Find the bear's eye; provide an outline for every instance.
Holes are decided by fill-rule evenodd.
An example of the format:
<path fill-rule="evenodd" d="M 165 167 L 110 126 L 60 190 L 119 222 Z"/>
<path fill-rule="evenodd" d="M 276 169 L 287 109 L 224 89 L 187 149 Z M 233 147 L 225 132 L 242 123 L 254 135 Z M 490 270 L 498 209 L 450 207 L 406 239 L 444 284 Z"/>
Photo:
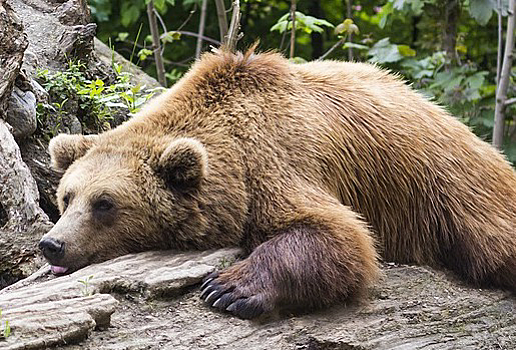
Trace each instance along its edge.
<path fill-rule="evenodd" d="M 93 205 L 94 210 L 99 211 L 108 211 L 114 207 L 114 204 L 112 200 L 106 198 L 103 198 L 96 200 Z"/>

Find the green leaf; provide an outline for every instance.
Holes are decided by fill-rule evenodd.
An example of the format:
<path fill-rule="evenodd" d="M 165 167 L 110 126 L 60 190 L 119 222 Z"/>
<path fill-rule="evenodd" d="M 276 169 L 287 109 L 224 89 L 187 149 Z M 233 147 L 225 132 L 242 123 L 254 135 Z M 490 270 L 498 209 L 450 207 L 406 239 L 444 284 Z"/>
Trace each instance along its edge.
<path fill-rule="evenodd" d="M 305 63 L 307 62 L 304 58 L 300 57 L 294 57 L 288 60 L 291 62 L 297 64 Z"/>
<path fill-rule="evenodd" d="M 153 4 L 154 4 L 155 7 L 159 9 L 163 9 L 165 4 L 165 0 L 154 0 Z"/>
<path fill-rule="evenodd" d="M 118 41 L 124 41 L 128 38 L 129 34 L 128 32 L 119 32 L 116 39 Z"/>
<path fill-rule="evenodd" d="M 444 89 L 446 93 L 448 93 L 460 86 L 461 82 L 463 81 L 464 77 L 463 75 L 458 75 L 452 79 L 446 84 L 444 85 Z"/>
<path fill-rule="evenodd" d="M 152 50 L 146 49 L 142 49 L 138 52 L 137 56 L 138 54 L 139 59 L 143 61 L 146 60 L 147 57 L 153 54 Z"/>
<path fill-rule="evenodd" d="M 471 76 L 466 79 L 466 82 L 471 89 L 479 90 L 482 85 L 483 85 L 485 78 L 485 76 L 489 73 L 485 71 L 480 71 L 482 72 L 478 72 Z"/>
<path fill-rule="evenodd" d="M 415 16 L 419 16 L 422 14 L 425 1 L 417 0 L 412 0 L 411 3 L 411 9 L 413 13 Z"/>
<path fill-rule="evenodd" d="M 413 57 L 416 55 L 416 51 L 408 46 L 409 45 L 398 45 L 397 47 L 400 54 L 405 57 Z"/>
<path fill-rule="evenodd" d="M 369 50 L 368 55 L 372 56 L 370 61 L 379 63 L 396 62 L 402 59 L 403 57 L 399 52 L 398 45 L 390 43 L 388 37 L 379 41 Z"/>
<path fill-rule="evenodd" d="M 278 31 L 281 33 L 285 32 L 287 28 L 288 22 L 286 21 L 282 21 L 277 23 L 269 29 L 271 30 L 269 31 Z"/>
<path fill-rule="evenodd" d="M 143 2 L 141 3 L 133 4 L 125 2 L 122 2 L 121 9 L 120 11 L 121 15 L 120 23 L 125 27 L 127 27 L 134 23 L 139 19 L 142 8 Z"/>
<path fill-rule="evenodd" d="M 177 31 L 170 31 L 166 33 L 165 33 L 161 36 L 161 40 L 164 42 L 166 42 L 170 43 L 174 41 L 182 39 L 181 38 L 181 33 Z"/>
<path fill-rule="evenodd" d="M 338 34 L 337 35 L 342 33 L 346 31 L 345 23 L 340 23 L 340 24 L 336 26 L 334 30 L 334 34 Z"/>
<path fill-rule="evenodd" d="M 380 19 L 378 26 L 382 29 L 384 28 L 387 22 L 389 15 L 393 13 L 393 6 L 392 2 L 390 2 L 388 3 L 382 7 L 382 9 L 378 15 Z"/>
<path fill-rule="evenodd" d="M 487 24 L 492 15 L 493 10 L 495 7 L 495 1 L 487 0 L 470 0 L 469 5 L 469 13 L 479 24 L 483 26 Z"/>
<path fill-rule="evenodd" d="M 509 3 L 510 0 L 502 0 L 501 3 L 501 12 L 504 17 L 508 15 L 508 11 Z M 499 10 L 497 6 L 494 6 L 494 9 L 498 14 Z M 494 0 L 493 1 L 496 3 L 496 1 Z"/>

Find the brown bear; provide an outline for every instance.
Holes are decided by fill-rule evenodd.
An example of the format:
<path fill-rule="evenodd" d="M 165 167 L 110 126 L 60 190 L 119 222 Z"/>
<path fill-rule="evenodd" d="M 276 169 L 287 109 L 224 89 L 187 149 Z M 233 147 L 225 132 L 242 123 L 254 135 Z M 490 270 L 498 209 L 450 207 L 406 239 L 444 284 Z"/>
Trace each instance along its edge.
<path fill-rule="evenodd" d="M 389 261 L 447 267 L 475 285 L 498 286 L 516 290 L 516 173 L 496 150 L 472 134 L 468 128 L 416 92 L 397 77 L 370 64 L 324 61 L 294 65 L 276 53 L 256 54 L 251 50 L 242 55 L 222 51 L 205 54 L 178 83 L 122 126 L 97 136 L 60 135 L 52 140 L 49 147 L 54 167 L 64 173 L 57 194 L 62 216 L 51 231 L 39 243 L 55 274 L 70 272 L 89 264 L 133 252 L 154 249 L 203 249 L 239 245 L 248 251 L 249 257 L 206 279 L 201 293 L 210 305 L 250 319 L 280 307 L 318 308 L 354 296 L 372 283 L 378 275 L 378 255 Z"/>

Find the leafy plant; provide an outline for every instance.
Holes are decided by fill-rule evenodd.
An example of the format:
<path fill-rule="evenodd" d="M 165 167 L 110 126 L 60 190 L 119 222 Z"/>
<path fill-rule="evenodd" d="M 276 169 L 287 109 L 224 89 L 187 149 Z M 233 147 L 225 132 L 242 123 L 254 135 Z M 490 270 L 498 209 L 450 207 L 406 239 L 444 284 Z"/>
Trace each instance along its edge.
<path fill-rule="evenodd" d="M 371 56 L 370 61 L 373 62 L 382 63 L 397 62 L 401 60 L 405 57 L 412 57 L 416 55 L 416 51 L 412 49 L 406 45 L 399 45 L 390 43 L 390 39 L 388 37 L 380 40 L 376 43 L 373 46 L 368 52 L 368 55 Z"/>
<path fill-rule="evenodd" d="M 94 294 L 94 289 L 91 285 L 90 283 L 94 276 L 92 275 L 89 276 L 83 279 L 79 279 L 78 282 L 80 283 L 79 288 L 80 289 L 83 296 L 90 296 Z"/>
<path fill-rule="evenodd" d="M 295 13 L 296 17 L 296 30 L 302 31 L 310 35 L 313 32 L 323 32 L 325 27 L 333 28 L 335 26 L 327 21 L 323 19 L 319 19 L 312 16 L 306 15 L 300 12 L 296 11 Z M 275 25 L 270 28 L 270 31 L 277 31 L 283 33 L 288 30 L 292 30 L 292 21 L 290 18 L 290 13 L 287 13 L 280 18 Z"/>
<path fill-rule="evenodd" d="M 131 74 L 122 71 L 122 66 L 115 63 L 112 64 L 116 74 L 115 83 L 108 85 L 101 79 L 89 80 L 85 74 L 85 66 L 80 62 L 75 62 L 70 60 L 65 71 L 50 72 L 49 70 L 42 70 L 38 72 L 38 78 L 49 95 L 52 102 L 48 104 L 37 104 L 37 119 L 40 130 L 46 138 L 50 138 L 63 131 L 64 120 L 71 113 L 76 113 L 85 128 L 92 129 L 96 132 L 109 129 L 114 110 L 124 110 L 130 115 L 138 112 L 142 105 L 152 97 L 159 89 L 146 89 L 145 86 L 135 85 L 130 82 Z"/>

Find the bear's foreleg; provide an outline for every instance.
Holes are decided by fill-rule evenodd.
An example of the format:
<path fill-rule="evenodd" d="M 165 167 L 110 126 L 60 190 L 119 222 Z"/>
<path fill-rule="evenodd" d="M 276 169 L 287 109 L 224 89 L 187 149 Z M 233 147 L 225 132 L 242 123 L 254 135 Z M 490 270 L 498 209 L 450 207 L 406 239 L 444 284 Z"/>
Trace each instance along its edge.
<path fill-rule="evenodd" d="M 207 277 L 202 287 L 202 297 L 213 307 L 228 311 L 242 318 L 253 318 L 279 307 L 308 309 L 322 307 L 345 299 L 350 296 L 358 293 L 369 285 L 378 276 L 377 257 L 372 239 L 366 226 L 351 210 L 339 204 L 332 204 L 310 209 L 306 208 L 293 219 L 285 218 L 289 225 L 268 241 L 260 245 L 244 260 L 219 273 L 215 273 Z"/>

